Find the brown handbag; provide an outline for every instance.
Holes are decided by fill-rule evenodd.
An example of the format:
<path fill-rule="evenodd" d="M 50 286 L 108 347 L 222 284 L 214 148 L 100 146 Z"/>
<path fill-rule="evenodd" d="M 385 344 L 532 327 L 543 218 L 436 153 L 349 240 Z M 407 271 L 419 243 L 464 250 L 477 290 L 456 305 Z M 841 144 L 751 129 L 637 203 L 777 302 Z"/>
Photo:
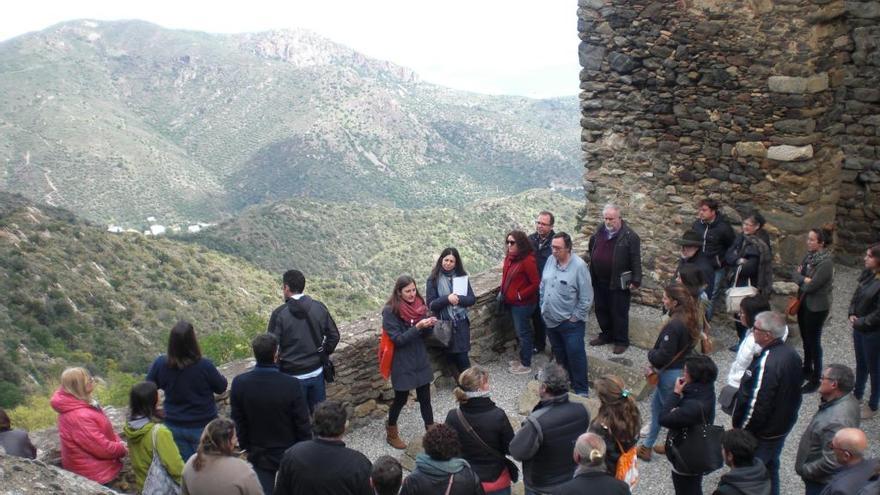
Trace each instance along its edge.
<path fill-rule="evenodd" d="M 659 370 L 652 369 L 652 371 L 645 375 L 646 382 L 652 386 L 657 386 L 659 383 L 659 375 L 669 367 L 669 366 L 677 361 L 681 355 L 690 348 L 686 346 L 676 354 L 670 362 Z"/>
<path fill-rule="evenodd" d="M 802 297 L 790 296 L 786 309 L 786 313 L 790 316 L 795 316 L 798 314 L 800 306 L 802 301 Z"/>

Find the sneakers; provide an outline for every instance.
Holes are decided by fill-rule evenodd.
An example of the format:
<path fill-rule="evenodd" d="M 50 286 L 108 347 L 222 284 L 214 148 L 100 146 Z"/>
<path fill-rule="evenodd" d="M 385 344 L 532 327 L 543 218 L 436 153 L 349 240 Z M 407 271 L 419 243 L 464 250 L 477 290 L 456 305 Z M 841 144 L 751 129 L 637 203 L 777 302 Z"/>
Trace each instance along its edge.
<path fill-rule="evenodd" d="M 510 366 L 509 371 L 512 374 L 519 375 L 531 373 L 531 367 L 525 366 L 518 362 L 514 365 Z"/>
<path fill-rule="evenodd" d="M 639 445 L 637 448 L 637 456 L 641 461 L 651 462 L 652 452 L 651 448 L 649 448 L 643 445 Z"/>
<path fill-rule="evenodd" d="M 602 346 L 607 344 L 610 343 L 601 337 L 595 337 L 589 341 L 589 345 L 592 346 Z"/>
<path fill-rule="evenodd" d="M 873 418 L 876 414 L 876 410 L 872 410 L 867 404 L 861 404 L 860 418 L 863 420 L 868 420 Z"/>
<path fill-rule="evenodd" d="M 515 359 L 510 361 L 509 361 L 508 365 L 510 369 L 511 368 L 515 366 L 520 365 L 521 363 L 519 359 Z"/>

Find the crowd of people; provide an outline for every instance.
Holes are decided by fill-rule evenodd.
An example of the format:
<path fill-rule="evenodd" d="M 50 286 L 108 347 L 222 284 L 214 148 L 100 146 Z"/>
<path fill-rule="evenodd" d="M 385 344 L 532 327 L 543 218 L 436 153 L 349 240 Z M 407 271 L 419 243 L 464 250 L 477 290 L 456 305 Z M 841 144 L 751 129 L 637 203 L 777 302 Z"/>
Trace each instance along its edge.
<path fill-rule="evenodd" d="M 797 318 L 803 357 L 788 343 L 787 317 L 770 309 L 774 256 L 763 216 L 755 211 L 744 216 L 737 234 L 712 199 L 701 200 L 694 225 L 675 240 L 681 256 L 673 278 L 662 290 L 664 319 L 653 347 L 646 354 L 645 379 L 654 386 L 649 418 L 642 418 L 631 391 L 618 376 L 602 376 L 591 379 L 600 406 L 595 418 L 581 402 L 570 400 L 570 394 L 589 396 L 587 346 L 611 345 L 615 355 L 628 349 L 631 294 L 642 284 L 640 239 L 615 205 L 604 206 L 602 220 L 587 244 L 588 263 L 574 252 L 570 235 L 554 231 L 554 214 L 542 210 L 531 235 L 519 230 L 508 231 L 496 311 L 509 314 L 517 340 L 517 358 L 509 362 L 509 374 L 532 374 L 536 355 L 551 347 L 552 361 L 538 371 L 539 402 L 515 433 L 504 411 L 492 401 L 488 370 L 471 364 L 469 309 L 476 301 L 459 251 L 451 247 L 441 251 L 421 293 L 413 277 L 399 276 L 382 311 L 382 332 L 393 348 L 389 376 L 394 393 L 385 426 L 387 443 L 398 450 L 407 446 L 397 427 L 401 412 L 414 390 L 424 426 L 423 449 L 408 477 L 395 458 L 386 455 L 373 461 L 344 444 L 349 412 L 340 402 L 326 400 L 326 383 L 333 380 L 332 354 L 341 337 L 326 305 L 304 294 L 306 279 L 299 270 L 288 270 L 282 277 L 284 303 L 272 312 L 266 332 L 252 339 L 255 368 L 234 378 L 230 390 L 231 418 L 218 417 L 215 395 L 227 391 L 227 379 L 202 355 L 193 325 L 181 320 L 170 330 L 167 351 L 152 363 L 144 381 L 131 387 L 127 421 L 121 438 L 92 397 L 95 382 L 85 368 L 65 369 L 51 403 L 57 413 L 63 467 L 102 484 L 112 485 L 129 456 L 138 490 L 146 493 L 225 494 L 508 494 L 521 475 L 527 494 L 628 494 L 638 481 L 638 461 L 651 462 L 654 454 L 667 456 L 676 494 L 703 494 L 703 475 L 725 464 L 729 467 L 713 493 L 778 495 L 780 453 L 802 410 L 802 394 L 819 393 L 820 403 L 798 444 L 795 470 L 803 480 L 806 494 L 878 494 L 880 462 L 866 457 L 868 442 L 859 422 L 874 418 L 880 397 L 880 243 L 866 249 L 863 271 L 848 309 L 856 367 L 823 363 L 822 330 L 831 309 L 833 266 L 830 250 L 834 234 L 826 228 L 811 229 L 805 238 L 806 254 L 791 276 L 799 291 L 786 311 Z M 427 339 L 440 340 L 448 369 L 455 379 L 457 407 L 435 424 L 430 391 L 434 376 Z M 719 369 L 712 359 L 711 323 L 725 309 L 733 315 L 736 357 L 716 390 Z M 13 430 L 7 414 L 0 409 L 0 445 L 8 454 L 34 458 L 35 450 L 25 432 Z M 717 439 L 715 450 L 695 461 L 693 436 Z M 714 430 L 716 403 L 730 416 L 730 428 Z M 599 324 L 598 336 L 586 343 L 586 326 L 592 308 Z M 659 443 L 661 428 L 669 429 L 665 443 Z"/>

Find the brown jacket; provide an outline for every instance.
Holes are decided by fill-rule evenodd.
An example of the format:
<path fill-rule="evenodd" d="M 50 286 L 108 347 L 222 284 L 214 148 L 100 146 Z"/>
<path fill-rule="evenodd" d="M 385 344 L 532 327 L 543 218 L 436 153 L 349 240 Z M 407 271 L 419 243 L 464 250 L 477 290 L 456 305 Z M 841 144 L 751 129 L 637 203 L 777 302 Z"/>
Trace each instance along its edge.
<path fill-rule="evenodd" d="M 205 464 L 199 472 L 194 469 L 193 463 L 197 456 L 193 455 L 187 462 L 183 471 L 181 489 L 181 495 L 263 495 L 263 490 L 254 472 L 248 463 L 235 457 L 225 456 L 207 455 Z"/>

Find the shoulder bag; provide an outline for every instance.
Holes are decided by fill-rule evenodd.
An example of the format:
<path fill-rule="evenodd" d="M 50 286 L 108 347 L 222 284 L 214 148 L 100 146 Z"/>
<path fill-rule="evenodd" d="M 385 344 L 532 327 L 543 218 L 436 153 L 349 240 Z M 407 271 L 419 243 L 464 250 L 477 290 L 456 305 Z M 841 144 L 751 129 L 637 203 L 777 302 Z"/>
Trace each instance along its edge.
<path fill-rule="evenodd" d="M 659 378 L 660 374 L 677 361 L 691 346 L 686 346 L 677 353 L 669 363 L 658 370 L 652 368 L 650 372 L 645 375 L 646 382 L 650 385 L 656 387 L 659 383 Z"/>
<path fill-rule="evenodd" d="M 457 408 L 456 413 L 458 418 L 467 432 L 486 450 L 495 457 L 503 461 L 508 471 L 512 483 L 516 483 L 519 478 L 519 469 L 515 463 L 502 453 L 491 447 L 475 432 L 465 417 L 460 408 Z M 493 480 L 485 480 L 489 482 Z"/>
<path fill-rule="evenodd" d="M 162 464 L 161 460 L 158 453 L 157 438 L 157 434 L 160 424 L 154 424 L 151 433 L 152 441 L 153 445 L 152 460 L 146 475 L 142 491 L 142 495 L 178 495 L 180 492 L 180 488 L 170 475 Z"/>
<path fill-rule="evenodd" d="M 639 473 L 637 465 L 637 445 L 624 452 L 623 446 L 610 429 L 608 431 L 614 439 L 620 453 L 616 467 L 615 478 L 622 481 L 626 482 L 632 492 L 639 482 Z"/>
<path fill-rule="evenodd" d="M 451 318 L 450 320 L 438 319 L 432 328 L 430 333 L 425 334 L 424 340 L 426 345 L 437 348 L 446 349 L 452 345 L 452 341 L 454 334 L 456 322 L 454 313 L 447 307 L 446 309 Z"/>
<path fill-rule="evenodd" d="M 386 380 L 390 378 L 395 346 L 393 342 L 388 335 L 384 328 L 382 328 L 377 353 L 380 375 Z"/>
<path fill-rule="evenodd" d="M 751 282 L 749 279 L 749 285 L 742 287 L 736 287 L 740 273 L 742 269 L 742 264 L 737 269 L 732 286 L 726 292 L 726 308 L 729 314 L 733 315 L 739 313 L 741 301 L 747 297 L 758 295 L 759 291 L 756 287 L 751 286 Z"/>
<path fill-rule="evenodd" d="M 683 474 L 704 475 L 721 468 L 724 462 L 721 450 L 721 437 L 724 431 L 723 427 L 712 424 L 707 424 L 701 404 L 702 423 L 677 430 L 670 430 L 667 436 L 665 444 L 667 457 L 671 463 L 676 472 Z"/>

